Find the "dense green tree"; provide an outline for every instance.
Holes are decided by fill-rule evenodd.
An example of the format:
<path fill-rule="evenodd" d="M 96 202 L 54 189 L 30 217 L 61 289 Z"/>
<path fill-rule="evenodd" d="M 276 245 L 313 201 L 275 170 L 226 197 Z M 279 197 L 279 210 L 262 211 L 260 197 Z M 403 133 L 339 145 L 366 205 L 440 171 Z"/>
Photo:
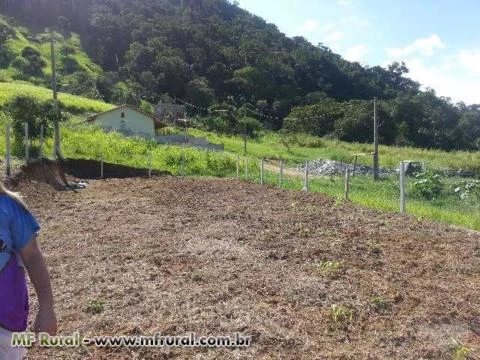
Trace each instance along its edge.
<path fill-rule="evenodd" d="M 10 64 L 14 58 L 14 55 L 7 47 L 0 45 L 0 68 L 7 68 Z"/>
<path fill-rule="evenodd" d="M 74 94 L 94 99 L 100 98 L 101 96 L 97 88 L 97 81 L 92 75 L 87 72 L 83 71 L 77 71 L 72 74 L 61 78 L 62 82 L 61 90 Z"/>
<path fill-rule="evenodd" d="M 188 98 L 194 103 L 203 108 L 208 108 L 213 102 L 215 97 L 213 90 L 209 86 L 208 82 L 206 78 L 198 78 L 189 82 L 186 86 L 185 93 Z"/>
<path fill-rule="evenodd" d="M 14 98 L 6 105 L 5 110 L 12 120 L 12 126 L 14 137 L 13 152 L 17 155 L 22 155 L 24 151 L 25 129 L 24 123 L 28 123 L 28 138 L 32 141 L 38 141 L 41 133 L 41 126 L 44 125 L 44 133 L 46 137 L 51 136 L 53 129 L 54 120 L 63 121 L 67 118 L 65 114 L 56 110 L 51 101 L 41 102 L 34 97 L 21 95 Z M 38 149 L 38 144 L 33 143 L 32 149 L 34 153 Z"/>

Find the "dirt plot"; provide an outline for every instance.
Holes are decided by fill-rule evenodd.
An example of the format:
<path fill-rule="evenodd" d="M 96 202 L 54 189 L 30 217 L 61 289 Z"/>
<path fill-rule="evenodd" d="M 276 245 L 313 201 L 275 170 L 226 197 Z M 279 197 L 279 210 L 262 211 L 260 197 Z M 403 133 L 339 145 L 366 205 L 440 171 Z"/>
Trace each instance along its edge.
<path fill-rule="evenodd" d="M 51 271 L 61 334 L 66 335 L 78 331 L 84 336 L 145 334 L 182 335 L 192 331 L 202 335 L 230 335 L 236 332 L 254 337 L 252 347 L 233 349 L 169 349 L 127 348 L 103 349 L 93 347 L 31 350 L 31 359 L 397 359 L 453 359 L 453 339 L 471 350 L 468 357 L 477 359 L 480 346 L 480 237 L 478 233 L 371 210 L 336 201 L 320 194 L 281 191 L 239 181 L 161 177 L 152 178 L 93 180 L 86 190 L 57 192 L 45 185 L 29 181 L 20 183 L 19 188 L 44 226 L 40 238 Z M 96 314 L 87 313 L 87 303 L 92 300 L 105 305 L 103 311 Z"/>

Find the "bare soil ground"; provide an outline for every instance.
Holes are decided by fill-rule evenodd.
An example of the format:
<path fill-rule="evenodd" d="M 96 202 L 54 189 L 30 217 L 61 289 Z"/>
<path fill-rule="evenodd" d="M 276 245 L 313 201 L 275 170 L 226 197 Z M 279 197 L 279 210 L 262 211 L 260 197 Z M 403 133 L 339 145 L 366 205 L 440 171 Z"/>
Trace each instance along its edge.
<path fill-rule="evenodd" d="M 192 331 L 202 335 L 229 335 L 236 332 L 254 337 L 252 347 L 233 349 L 169 349 L 127 348 L 103 349 L 92 347 L 30 350 L 30 359 L 437 359 L 454 359 L 453 339 L 471 349 L 467 358 L 477 359 L 480 346 L 480 237 L 478 233 L 354 206 L 348 203 L 339 204 L 324 195 L 284 191 L 232 180 L 223 180 L 159 177 L 150 179 L 145 178 L 92 180 L 88 189 L 76 191 L 57 191 L 42 183 L 24 180 L 17 185 L 43 226 L 40 238 L 51 273 L 61 335 L 69 335 L 78 330 L 84 336 L 107 335 L 155 334 L 182 335 Z M 86 312 L 89 300 L 104 301 L 104 310 L 96 315 Z M 332 317 L 332 305 L 352 310 L 352 317 Z M 337 262 L 339 267 L 323 265 L 325 261 Z"/>

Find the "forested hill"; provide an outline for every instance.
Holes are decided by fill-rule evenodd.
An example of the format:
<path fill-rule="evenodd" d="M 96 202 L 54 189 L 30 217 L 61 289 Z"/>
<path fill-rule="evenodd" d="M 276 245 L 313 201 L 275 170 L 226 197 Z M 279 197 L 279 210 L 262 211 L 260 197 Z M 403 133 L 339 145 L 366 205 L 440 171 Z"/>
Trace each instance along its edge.
<path fill-rule="evenodd" d="M 459 143 L 463 130 L 457 129 L 464 111 L 479 117 L 472 120 L 471 116 L 464 121 L 476 123 L 480 116 L 477 107 L 458 107 L 430 92 L 426 93 L 419 92 L 419 84 L 403 76 L 409 70 L 402 64 L 395 63 L 386 68 L 378 66 L 366 67 L 345 60 L 325 47 L 312 45 L 302 37 L 288 38 L 273 25 L 225 0 L 1 0 L 0 13 L 22 25 L 41 32 L 46 27 L 53 27 L 68 39 L 71 32 L 79 34 L 83 48 L 92 60 L 103 68 L 103 73 L 88 73 L 95 81 L 89 81 L 96 89 L 86 89 L 84 95 L 96 94 L 109 102 L 126 102 L 137 104 L 144 99 L 153 104 L 163 99 L 179 97 L 204 108 L 217 104 L 228 104 L 234 108 L 247 104 L 266 116 L 259 118 L 265 127 L 279 129 L 294 107 L 295 120 L 288 121 L 288 127 L 320 135 L 332 135 L 349 140 L 364 140 L 370 127 L 365 118 L 371 118 L 371 106 L 366 105 L 374 96 L 385 101 L 384 117 L 386 133 L 381 135 L 385 141 L 448 148 L 464 147 L 475 148 L 480 129 L 470 140 Z M 86 76 L 85 72 L 72 66 L 70 76 Z M 427 111 L 436 110 L 436 117 L 429 119 Z M 352 119 L 348 119 L 348 111 L 353 112 Z M 359 130 L 365 136 L 355 137 Z M 363 108 L 367 113 L 359 115 Z"/>

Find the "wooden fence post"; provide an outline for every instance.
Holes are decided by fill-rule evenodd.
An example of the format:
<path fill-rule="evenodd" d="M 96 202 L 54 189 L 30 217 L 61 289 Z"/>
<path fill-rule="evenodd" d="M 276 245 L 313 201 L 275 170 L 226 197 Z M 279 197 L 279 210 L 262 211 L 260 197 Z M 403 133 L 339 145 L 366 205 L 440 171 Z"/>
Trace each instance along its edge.
<path fill-rule="evenodd" d="M 101 160 L 100 174 L 100 178 L 103 179 L 104 177 L 104 156 L 103 151 L 100 156 L 101 156 L 100 162 Z"/>
<path fill-rule="evenodd" d="M 303 191 L 309 192 L 308 191 L 308 161 L 306 161 L 305 165 L 304 182 Z"/>
<path fill-rule="evenodd" d="M 45 125 L 41 124 L 40 129 L 40 141 L 39 158 L 42 159 L 43 157 L 44 139 L 44 126 Z"/>
<path fill-rule="evenodd" d="M 260 162 L 260 181 L 261 185 L 264 185 L 264 159 L 262 158 Z"/>
<path fill-rule="evenodd" d="M 153 156 L 152 151 L 150 151 L 148 159 L 148 175 L 151 179 L 152 173 L 152 158 Z"/>
<path fill-rule="evenodd" d="M 239 172 L 240 162 L 239 155 L 237 155 L 236 170 L 236 177 L 238 181 L 239 178 Z"/>
<path fill-rule="evenodd" d="M 344 194 L 344 198 L 347 200 L 349 200 L 349 183 L 350 173 L 350 169 L 347 167 L 345 175 L 345 183 Z"/>
<path fill-rule="evenodd" d="M 25 162 L 28 163 L 29 161 L 29 145 L 28 134 L 29 130 L 28 126 L 28 122 L 26 122 L 24 123 L 25 131 Z"/>
<path fill-rule="evenodd" d="M 283 160 L 280 160 L 280 164 L 279 177 L 279 187 L 282 188 L 283 184 Z"/>
<path fill-rule="evenodd" d="M 181 169 L 180 174 L 181 176 L 185 176 L 185 155 L 183 152 L 181 159 Z"/>
<path fill-rule="evenodd" d="M 11 158 L 10 160 L 11 152 L 10 139 L 11 127 L 11 123 L 9 122 L 7 122 L 6 127 L 6 176 L 10 176 L 11 174 Z"/>
<path fill-rule="evenodd" d="M 405 189 L 405 163 L 403 160 L 400 164 L 400 213 L 403 214 L 406 212 L 406 208 Z"/>
<path fill-rule="evenodd" d="M 248 158 L 245 158 L 245 180 L 248 181 Z"/>

